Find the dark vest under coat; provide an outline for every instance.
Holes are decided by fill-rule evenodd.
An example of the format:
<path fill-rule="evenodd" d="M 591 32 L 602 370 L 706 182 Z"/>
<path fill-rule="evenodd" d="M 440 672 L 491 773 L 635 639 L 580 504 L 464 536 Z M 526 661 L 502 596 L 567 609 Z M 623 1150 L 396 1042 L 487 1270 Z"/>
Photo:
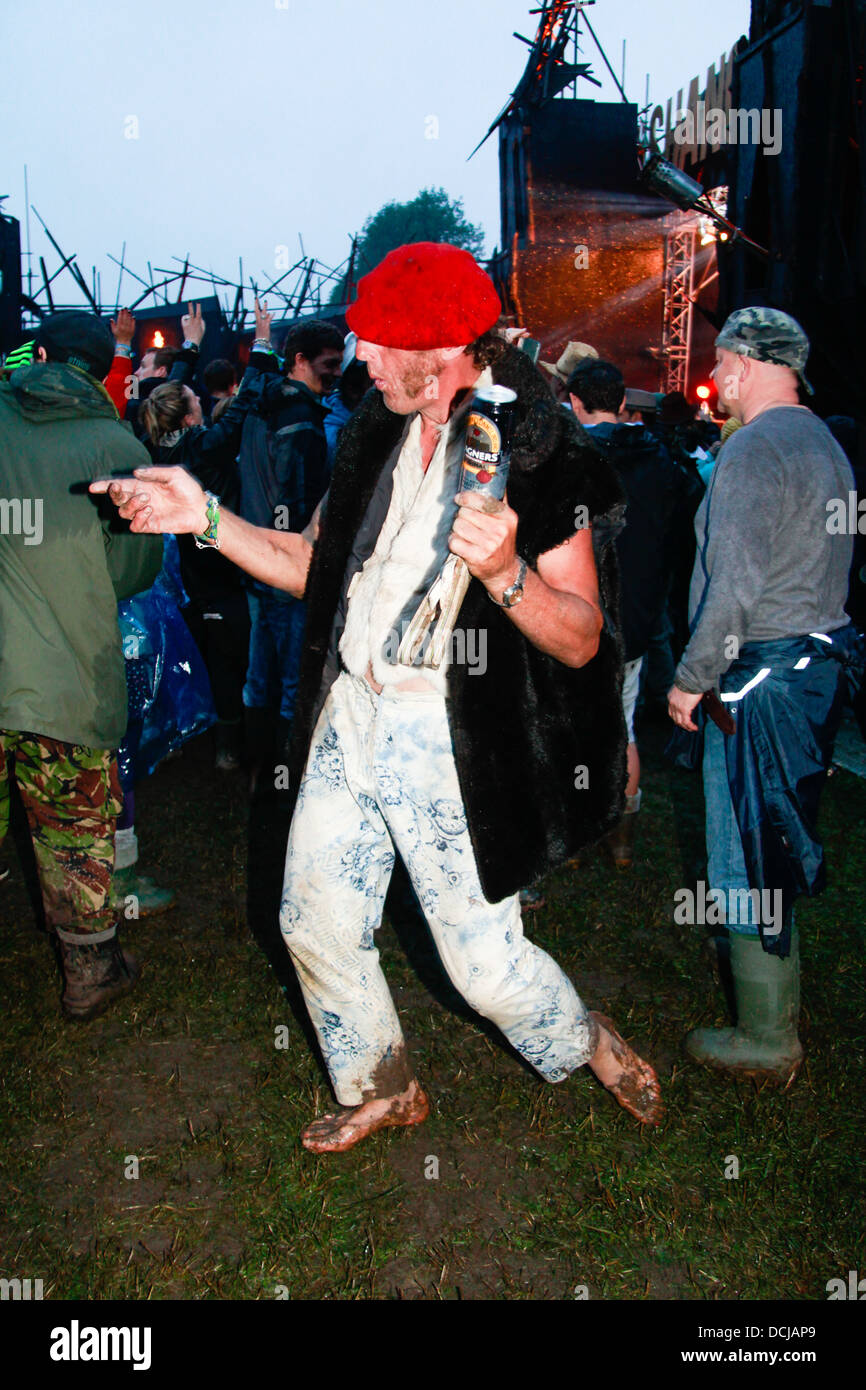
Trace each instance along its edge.
<path fill-rule="evenodd" d="M 528 885 L 604 833 L 621 815 L 626 777 L 626 734 L 622 711 L 622 646 L 619 628 L 619 591 L 614 539 L 622 524 L 623 496 L 611 467 L 591 446 L 573 416 L 556 403 L 543 377 L 525 355 L 510 347 L 492 369 L 495 381 L 517 391 L 517 420 L 507 493 L 508 503 L 518 516 L 517 549 L 530 566 L 573 534 L 579 506 L 589 510 L 604 624 L 596 657 L 574 670 L 534 647 L 491 600 L 481 582 L 472 578 L 458 617 L 452 651 L 478 651 L 465 634 L 487 630 L 486 672 L 474 674 L 465 661 L 449 665 L 447 707 L 457 770 L 480 879 L 487 898 L 494 903 Z M 291 786 L 298 787 L 316 720 L 340 666 L 338 644 L 344 625 L 349 581 L 372 553 L 390 502 L 393 472 L 410 421 L 387 410 L 379 393 L 371 390 L 344 429 L 308 580 L 306 637 L 293 730 Z"/>

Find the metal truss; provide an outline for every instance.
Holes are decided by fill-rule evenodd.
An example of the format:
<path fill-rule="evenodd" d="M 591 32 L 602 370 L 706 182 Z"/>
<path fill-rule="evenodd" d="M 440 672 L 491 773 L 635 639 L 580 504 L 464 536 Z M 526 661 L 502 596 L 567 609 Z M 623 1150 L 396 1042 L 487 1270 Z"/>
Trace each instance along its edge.
<path fill-rule="evenodd" d="M 665 368 L 664 388 L 666 392 L 677 391 L 687 395 L 691 350 L 695 246 L 698 222 L 694 218 L 677 216 L 670 224 L 665 243 L 663 344 Z"/>

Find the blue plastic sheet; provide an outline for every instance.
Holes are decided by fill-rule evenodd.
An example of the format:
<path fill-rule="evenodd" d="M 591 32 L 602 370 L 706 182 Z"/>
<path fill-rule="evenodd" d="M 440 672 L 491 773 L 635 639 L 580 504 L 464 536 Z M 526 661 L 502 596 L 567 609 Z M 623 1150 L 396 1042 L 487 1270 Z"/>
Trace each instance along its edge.
<path fill-rule="evenodd" d="M 117 604 L 125 662 L 128 698 L 128 727 L 118 754 L 121 783 L 124 791 L 131 791 L 136 783 L 153 772 L 159 762 L 189 739 L 205 731 L 216 719 L 206 666 L 179 608 L 188 601 L 181 582 L 176 539 L 172 535 L 165 539 L 163 568 L 151 589 Z"/>

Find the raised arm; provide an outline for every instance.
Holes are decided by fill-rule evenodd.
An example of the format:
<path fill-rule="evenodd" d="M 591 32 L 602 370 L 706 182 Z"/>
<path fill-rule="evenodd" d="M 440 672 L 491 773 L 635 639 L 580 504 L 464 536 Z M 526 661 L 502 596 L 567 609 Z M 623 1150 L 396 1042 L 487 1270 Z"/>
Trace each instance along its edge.
<path fill-rule="evenodd" d="M 208 526 L 205 491 L 191 474 L 181 467 L 136 468 L 133 478 L 97 480 L 90 485 L 90 492 L 108 495 L 123 517 L 130 521 L 132 532 L 143 534 L 173 533 L 203 535 Z M 253 526 L 221 507 L 217 531 L 220 553 L 258 580 L 301 598 L 304 593 L 316 529 L 311 526 L 302 534 Z"/>

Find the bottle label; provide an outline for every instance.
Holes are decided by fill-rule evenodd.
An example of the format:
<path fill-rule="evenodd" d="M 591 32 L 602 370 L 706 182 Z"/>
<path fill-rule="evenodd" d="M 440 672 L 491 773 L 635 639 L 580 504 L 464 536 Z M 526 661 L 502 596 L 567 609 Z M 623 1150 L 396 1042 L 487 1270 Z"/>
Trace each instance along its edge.
<path fill-rule="evenodd" d="M 488 417 L 473 411 L 468 417 L 463 467 L 462 491 L 481 490 L 497 493 L 496 476 L 503 462 L 501 433 L 495 422 Z"/>

